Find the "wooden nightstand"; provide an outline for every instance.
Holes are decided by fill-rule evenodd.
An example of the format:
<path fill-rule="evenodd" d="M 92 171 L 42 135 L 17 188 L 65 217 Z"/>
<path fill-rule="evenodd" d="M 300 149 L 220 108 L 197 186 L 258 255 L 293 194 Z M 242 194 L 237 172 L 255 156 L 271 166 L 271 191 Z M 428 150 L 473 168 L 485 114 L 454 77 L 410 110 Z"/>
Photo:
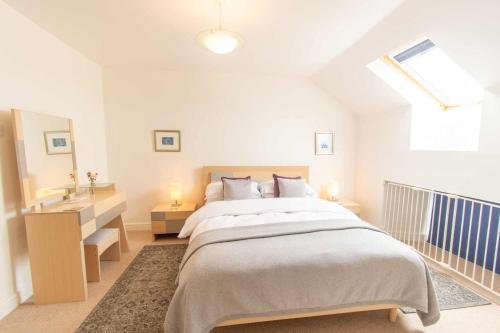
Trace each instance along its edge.
<path fill-rule="evenodd" d="M 334 202 L 337 203 L 347 209 L 351 211 L 355 214 L 359 216 L 360 216 L 361 211 L 360 206 L 359 204 L 353 201 L 345 199 L 340 199 Z"/>
<path fill-rule="evenodd" d="M 161 204 L 156 206 L 151 212 L 151 224 L 152 234 L 155 236 L 161 234 L 178 234 L 182 228 L 186 219 L 196 210 L 197 203 L 185 202 L 179 207 L 174 207 L 170 204 Z"/>

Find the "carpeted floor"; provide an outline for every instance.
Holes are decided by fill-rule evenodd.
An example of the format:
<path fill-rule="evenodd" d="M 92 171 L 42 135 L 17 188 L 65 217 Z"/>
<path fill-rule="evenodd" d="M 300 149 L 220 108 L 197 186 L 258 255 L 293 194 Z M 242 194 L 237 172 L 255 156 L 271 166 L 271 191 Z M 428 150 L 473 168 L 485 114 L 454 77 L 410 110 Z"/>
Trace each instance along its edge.
<path fill-rule="evenodd" d="M 118 332 L 162 332 L 165 315 L 170 300 L 175 290 L 175 279 L 177 275 L 177 269 L 187 245 L 159 245 L 157 246 L 145 246 L 139 253 L 126 270 L 77 330 L 78 333 L 97 332 L 113 333 Z M 439 301 L 442 310 L 490 304 L 489 302 L 454 281 L 450 277 L 431 270 Z M 404 313 L 415 312 L 411 309 L 403 309 Z M 269 325 L 273 326 L 272 322 L 259 325 Z"/>

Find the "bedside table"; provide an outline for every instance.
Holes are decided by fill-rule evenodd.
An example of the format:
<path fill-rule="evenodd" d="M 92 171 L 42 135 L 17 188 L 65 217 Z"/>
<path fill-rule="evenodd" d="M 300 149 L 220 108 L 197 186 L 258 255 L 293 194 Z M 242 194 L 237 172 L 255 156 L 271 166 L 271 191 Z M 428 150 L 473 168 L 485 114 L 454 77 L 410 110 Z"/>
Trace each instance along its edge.
<path fill-rule="evenodd" d="M 334 201 L 334 202 L 351 211 L 359 217 L 361 212 L 360 205 L 357 203 L 353 201 L 345 199 L 340 199 L 336 201 Z"/>
<path fill-rule="evenodd" d="M 175 207 L 170 204 L 158 204 L 151 212 L 151 229 L 154 236 L 161 234 L 178 234 L 182 228 L 186 219 L 196 210 L 196 203 L 184 202 L 181 206 Z"/>

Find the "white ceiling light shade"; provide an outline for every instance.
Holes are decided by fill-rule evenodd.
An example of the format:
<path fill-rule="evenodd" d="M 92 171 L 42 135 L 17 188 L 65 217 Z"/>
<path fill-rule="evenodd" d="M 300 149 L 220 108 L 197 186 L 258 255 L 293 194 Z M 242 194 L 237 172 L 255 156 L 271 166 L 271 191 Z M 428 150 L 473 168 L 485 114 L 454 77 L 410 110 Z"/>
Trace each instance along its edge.
<path fill-rule="evenodd" d="M 200 45 L 217 54 L 226 54 L 231 52 L 237 48 L 242 44 L 242 38 L 237 34 L 229 31 L 218 29 L 211 29 L 206 31 L 199 33 L 197 39 Z"/>
<path fill-rule="evenodd" d="M 219 20 L 217 29 L 210 29 L 202 32 L 198 34 L 197 39 L 200 45 L 217 54 L 225 54 L 229 53 L 233 51 L 237 48 L 243 43 L 243 39 L 236 33 L 232 32 L 222 29 L 222 4 L 223 0 L 214 0 L 219 7 Z"/>

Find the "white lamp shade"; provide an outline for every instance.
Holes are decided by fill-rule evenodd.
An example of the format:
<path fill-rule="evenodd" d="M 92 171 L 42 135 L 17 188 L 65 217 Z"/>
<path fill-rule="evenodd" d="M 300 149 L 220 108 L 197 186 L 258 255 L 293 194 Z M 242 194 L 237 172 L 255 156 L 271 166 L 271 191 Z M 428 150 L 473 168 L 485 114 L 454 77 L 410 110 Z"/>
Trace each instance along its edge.
<path fill-rule="evenodd" d="M 229 31 L 223 30 L 218 30 L 212 29 L 210 30 L 204 31 L 199 34 L 198 35 L 197 39 L 200 45 L 217 54 L 226 54 L 231 52 L 242 44 L 242 38 L 237 34 Z"/>
<path fill-rule="evenodd" d="M 330 198 L 336 200 L 334 199 L 338 199 L 339 193 L 339 185 L 338 181 L 335 180 L 329 183 L 328 190 Z"/>
<path fill-rule="evenodd" d="M 170 199 L 173 201 L 181 201 L 182 197 L 182 188 L 181 183 L 175 182 L 170 184 Z"/>

